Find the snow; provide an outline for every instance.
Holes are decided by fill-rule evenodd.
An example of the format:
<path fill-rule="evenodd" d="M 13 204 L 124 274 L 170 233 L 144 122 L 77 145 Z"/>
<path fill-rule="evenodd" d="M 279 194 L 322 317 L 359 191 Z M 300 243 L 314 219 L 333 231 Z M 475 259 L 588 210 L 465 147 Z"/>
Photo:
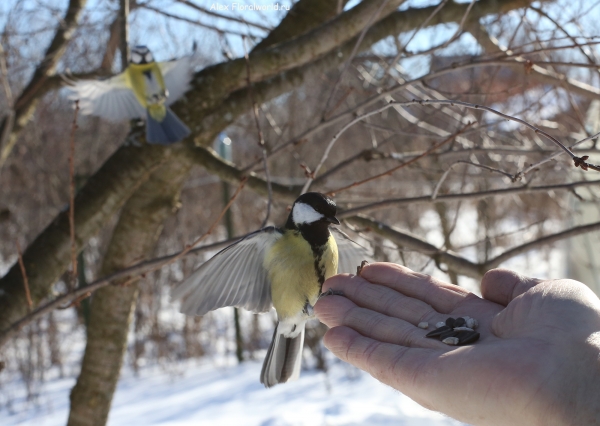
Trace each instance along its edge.
<path fill-rule="evenodd" d="M 395 390 L 382 384 L 367 374 L 331 357 L 329 372 L 304 371 L 298 381 L 265 389 L 259 382 L 260 360 L 236 364 L 232 358 L 220 364 L 207 361 L 186 361 L 169 370 L 156 366 L 142 368 L 137 376 L 127 367 L 119 382 L 108 421 L 108 426 L 129 425 L 163 425 L 173 426 L 196 425 L 259 425 L 263 426 L 330 425 L 379 425 L 426 426 L 458 425 L 462 423 L 423 408 Z M 49 426 L 66 424 L 69 405 L 68 395 L 76 379 L 72 378 L 47 380 L 36 403 L 26 402 L 25 394 L 13 395 L 12 414 L 0 410 L 0 424 L 7 426 L 21 425 Z"/>

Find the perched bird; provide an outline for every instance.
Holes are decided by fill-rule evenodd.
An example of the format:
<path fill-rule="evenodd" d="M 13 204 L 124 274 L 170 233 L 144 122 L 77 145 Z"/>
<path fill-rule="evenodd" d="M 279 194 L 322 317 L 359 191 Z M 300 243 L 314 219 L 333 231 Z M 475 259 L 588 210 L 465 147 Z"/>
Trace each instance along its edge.
<path fill-rule="evenodd" d="M 322 194 L 313 192 L 301 195 L 294 203 L 284 228 L 267 227 L 252 233 L 221 251 L 202 265 L 173 290 L 172 300 L 181 300 L 181 312 L 191 315 L 203 315 L 220 307 L 231 306 L 241 307 L 257 313 L 267 311 L 273 306 L 277 312 L 278 322 L 262 368 L 260 380 L 267 388 L 299 377 L 305 325 L 313 315 L 313 306 L 319 298 L 324 281 L 338 272 L 352 272 L 365 256 L 365 250 L 357 247 L 344 233 L 333 231 L 338 235 L 337 243 L 329 227 L 340 223 L 336 217 L 336 205 L 333 200 Z"/>
<path fill-rule="evenodd" d="M 146 138 L 149 143 L 166 145 L 180 141 L 190 134 L 189 128 L 167 107 L 182 96 L 188 89 L 192 74 L 192 70 L 190 57 L 185 57 L 175 61 L 156 63 L 149 49 L 145 46 L 135 46 L 131 51 L 130 63 L 123 73 L 105 80 L 77 80 L 70 89 L 73 93 L 68 97 L 73 100 L 79 100 L 80 113 L 98 116 L 114 121 L 146 117 Z"/>

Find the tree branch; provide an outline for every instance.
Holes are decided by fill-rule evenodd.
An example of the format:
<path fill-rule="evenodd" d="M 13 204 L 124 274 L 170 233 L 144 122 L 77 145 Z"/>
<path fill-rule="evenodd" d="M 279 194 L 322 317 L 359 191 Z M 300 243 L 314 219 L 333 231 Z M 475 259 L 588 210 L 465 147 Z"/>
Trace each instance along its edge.
<path fill-rule="evenodd" d="M 9 133 L 8 128 L 11 124 L 8 116 L 4 118 L 0 127 L 0 136 L 6 132 L 7 138 L 0 154 L 0 169 L 4 164 L 16 142 L 18 135 L 29 120 L 34 111 L 37 102 L 45 92 L 44 87 L 49 77 L 54 75 L 59 61 L 65 52 L 68 44 L 77 26 L 77 22 L 87 0 L 70 0 L 64 17 L 58 26 L 54 37 L 46 51 L 44 58 L 35 70 L 31 79 L 14 104 L 14 116 L 12 128 Z"/>

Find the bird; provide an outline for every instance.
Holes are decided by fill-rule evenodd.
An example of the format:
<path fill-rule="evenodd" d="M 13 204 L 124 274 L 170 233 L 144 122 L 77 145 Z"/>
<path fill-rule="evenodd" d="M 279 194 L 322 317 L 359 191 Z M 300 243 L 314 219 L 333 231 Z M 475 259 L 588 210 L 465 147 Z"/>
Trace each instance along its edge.
<path fill-rule="evenodd" d="M 130 63 L 122 73 L 104 80 L 79 80 L 71 82 L 69 99 L 78 101 L 81 114 L 100 116 L 115 122 L 124 119 L 146 118 L 146 141 L 151 144 L 168 145 L 179 141 L 190 135 L 190 130 L 173 112 L 168 106 L 178 99 L 188 90 L 192 74 L 191 57 L 187 56 L 175 61 L 155 62 L 153 55 L 147 46 L 139 45 L 131 49 Z"/>
<path fill-rule="evenodd" d="M 366 250 L 352 241 L 343 233 L 329 226 L 341 224 L 336 217 L 337 207 L 334 201 L 326 195 L 315 192 L 309 192 L 299 196 L 293 204 L 285 225 L 281 228 L 270 226 L 251 233 L 216 254 L 175 287 L 171 295 L 172 301 L 181 300 L 180 312 L 190 315 L 203 315 L 220 307 L 237 306 L 257 313 L 269 311 L 272 305 L 276 312 L 278 321 L 260 373 L 260 381 L 266 388 L 298 378 L 300 374 L 302 353 L 306 322 L 314 316 L 313 306 L 321 295 L 324 281 L 339 272 L 351 272 L 366 255 Z"/>

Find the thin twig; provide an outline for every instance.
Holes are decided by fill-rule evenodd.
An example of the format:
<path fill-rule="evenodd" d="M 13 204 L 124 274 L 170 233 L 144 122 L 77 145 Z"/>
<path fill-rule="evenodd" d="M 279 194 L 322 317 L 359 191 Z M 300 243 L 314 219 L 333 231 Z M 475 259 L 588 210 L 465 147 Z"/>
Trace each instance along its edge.
<path fill-rule="evenodd" d="M 250 100 L 257 129 L 259 147 L 261 150 L 266 181 L 267 183 L 268 197 L 268 201 L 266 214 L 261 226 L 261 228 L 265 227 L 269 219 L 271 210 L 273 196 L 272 195 L 272 188 L 270 175 L 268 166 L 266 145 L 260 124 L 258 105 L 254 97 L 251 79 L 251 75 L 250 62 L 246 45 L 246 37 L 242 37 L 242 41 L 244 49 L 244 55 L 246 63 L 247 77 L 248 93 Z"/>
<path fill-rule="evenodd" d="M 468 7 L 467 8 L 460 22 L 458 27 L 453 36 L 448 39 L 445 43 L 440 46 L 441 49 L 445 48 L 459 37 L 462 33 L 464 26 L 469 14 L 473 7 L 476 2 L 476 0 L 472 0 Z"/>
<path fill-rule="evenodd" d="M 23 259 L 21 248 L 18 240 L 16 240 L 16 244 L 18 256 L 18 261 L 21 271 L 23 279 L 23 283 L 27 302 L 29 311 L 33 310 L 33 303 L 31 297 L 29 286 L 28 279 Z"/>
<path fill-rule="evenodd" d="M 71 245 L 71 260 L 72 266 L 71 277 L 69 285 L 71 291 L 75 288 L 75 284 L 77 277 L 77 246 L 75 238 L 75 188 L 74 163 L 75 149 L 75 133 L 78 127 L 77 124 L 77 119 L 79 108 L 79 101 L 75 100 L 75 107 L 74 116 L 71 129 L 69 163 L 69 185 L 70 191 L 69 214 L 70 239 Z"/>
<path fill-rule="evenodd" d="M 371 17 L 361 32 L 351 52 L 349 57 L 346 61 L 342 70 L 339 74 L 326 102 L 323 115 L 323 120 L 325 120 L 329 112 L 329 105 L 344 75 L 348 69 L 351 63 L 357 52 L 359 47 L 363 40 L 366 33 L 373 24 L 377 19 L 381 13 L 381 12 L 387 4 L 389 0 L 384 0 L 376 11 Z"/>
<path fill-rule="evenodd" d="M 208 15 L 227 20 L 251 26 L 264 31 L 271 31 L 273 28 L 266 26 L 260 24 L 247 21 L 243 19 L 218 13 L 211 10 L 198 5 L 188 0 L 175 0 L 178 2 L 186 5 L 198 11 Z"/>
<path fill-rule="evenodd" d="M 600 186 L 600 180 L 585 180 L 562 184 L 546 185 L 534 186 L 524 185 L 517 187 L 512 187 L 474 192 L 445 194 L 436 196 L 436 200 L 432 200 L 431 195 L 425 195 L 413 197 L 392 198 L 355 207 L 341 211 L 337 216 L 339 219 L 344 218 L 358 214 L 377 210 L 393 206 L 410 206 L 418 204 L 429 204 L 433 201 L 444 202 L 467 200 L 475 200 L 500 196 L 515 195 L 537 193 L 546 193 L 557 190 L 570 190 L 577 187 L 581 187 Z"/>
<path fill-rule="evenodd" d="M 530 165 L 526 168 L 520 172 L 520 175 L 524 175 L 544 164 L 550 161 L 563 154 L 563 151 L 558 151 L 552 155 L 536 163 Z M 582 143 L 600 136 L 600 132 L 595 134 L 587 137 L 576 142 L 568 147 L 571 149 Z"/>
<path fill-rule="evenodd" d="M 453 106 L 457 105 L 472 109 L 483 110 L 500 116 L 506 119 L 520 123 L 531 129 L 536 133 L 544 136 L 556 144 L 569 154 L 575 162 L 576 167 L 581 166 L 585 171 L 588 167 L 600 172 L 600 167 L 585 162 L 586 156 L 582 157 L 578 157 L 558 140 L 547 133 L 524 120 L 502 113 L 489 107 L 470 103 L 462 101 L 429 99 L 423 100 L 412 99 L 414 100 L 402 102 L 391 101 L 381 107 L 358 116 L 343 126 L 341 130 L 337 132 L 327 146 L 323 155 L 320 161 L 312 173 L 311 173 L 302 189 L 302 193 L 307 192 L 314 179 L 328 157 L 331 150 L 337 141 L 344 132 L 358 122 L 363 120 L 368 117 L 378 114 L 392 107 L 416 105 L 428 105 L 445 104 Z M 576 164 L 579 159 L 580 164 Z M 519 176 L 516 176 L 517 181 Z"/>
<path fill-rule="evenodd" d="M 424 28 L 430 21 L 446 4 L 450 0 L 443 0 L 431 13 L 413 32 L 408 40 L 404 45 L 403 49 L 398 49 L 398 52 L 394 58 L 389 62 L 384 70 L 384 74 L 387 74 L 397 61 L 398 62 L 402 55 L 406 50 L 408 46 L 420 30 Z M 436 45 L 436 50 L 438 47 Z"/>
<path fill-rule="evenodd" d="M 149 4 L 138 4 L 138 6 L 170 18 L 178 20 L 192 24 L 211 30 L 215 31 L 221 34 L 229 34 L 241 36 L 245 36 L 248 35 L 238 31 L 232 30 L 225 30 L 213 25 L 204 23 L 188 18 L 184 16 L 179 16 L 165 11 L 148 5 Z"/>
<path fill-rule="evenodd" d="M 444 173 L 438 182 L 431 196 L 432 201 L 436 199 L 440 188 L 443 183 L 446 179 L 449 173 L 455 165 L 460 164 L 467 164 L 493 172 L 501 174 L 509 178 L 513 183 L 517 180 L 516 176 L 496 168 L 491 167 L 486 165 L 474 163 L 474 162 L 463 160 L 458 160 L 451 165 Z"/>
<path fill-rule="evenodd" d="M 174 255 L 168 256 L 159 262 L 155 260 L 142 262 L 141 263 L 119 271 L 97 280 L 86 286 L 80 287 L 53 300 L 39 307 L 13 324 L 0 334 L 0 348 L 14 336 L 25 326 L 52 311 L 65 305 L 70 306 L 76 301 L 80 301 L 91 294 L 98 289 L 108 285 L 115 281 L 135 274 L 135 277 L 127 281 L 124 285 L 126 285 L 138 277 L 143 274 L 152 272 L 174 262 L 192 251 L 194 247 L 209 236 L 219 224 L 226 211 L 228 210 L 243 188 L 248 178 L 243 178 L 240 183 L 237 189 L 217 218 L 206 232 L 192 243 L 188 245 L 180 252 Z M 210 249 L 223 243 L 217 243 L 204 247 L 204 249 Z"/>
<path fill-rule="evenodd" d="M 444 140 L 437 143 L 419 155 L 388 170 L 379 174 L 372 176 L 361 181 L 355 182 L 349 185 L 343 187 L 336 190 L 329 191 L 327 194 L 330 195 L 341 192 L 348 189 L 361 185 L 384 176 L 389 175 L 401 168 L 405 167 L 413 163 L 426 156 L 440 147 L 445 144 L 453 140 L 462 133 L 474 124 L 474 122 L 471 122 L 458 131 L 453 134 Z"/>
<path fill-rule="evenodd" d="M 506 52 L 501 52 L 497 55 L 490 55 L 491 59 L 487 59 L 476 61 L 471 60 L 464 62 L 454 63 L 447 67 L 418 78 L 397 84 L 371 97 L 341 113 L 317 124 L 311 128 L 292 138 L 275 146 L 270 150 L 269 155 L 270 156 L 280 153 L 288 146 L 297 144 L 330 127 L 345 120 L 356 116 L 356 111 L 363 110 L 375 104 L 388 96 L 406 88 L 422 82 L 426 79 L 438 78 L 447 74 L 471 68 L 501 65 L 499 66 L 509 65 L 507 66 L 523 65 L 511 57 L 506 60 L 496 58 L 496 56 L 506 56 Z M 583 89 L 591 95 L 600 96 L 600 90 L 584 84 L 560 74 L 551 76 L 553 78 L 566 82 L 576 89 Z M 249 171 L 262 161 L 259 160 L 246 165 L 242 169 L 242 171 Z M 572 46 L 561 46 L 560 49 L 574 47 Z M 589 44 L 600 44 L 599 42 Z"/>

